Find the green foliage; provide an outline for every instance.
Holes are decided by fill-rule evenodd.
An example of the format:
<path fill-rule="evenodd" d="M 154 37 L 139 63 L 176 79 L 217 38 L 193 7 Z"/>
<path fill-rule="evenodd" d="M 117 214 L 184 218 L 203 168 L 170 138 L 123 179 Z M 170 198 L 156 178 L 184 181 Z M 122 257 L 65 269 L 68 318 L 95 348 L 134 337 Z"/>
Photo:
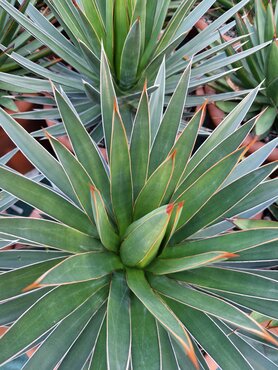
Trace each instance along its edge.
<path fill-rule="evenodd" d="M 46 48 L 41 48 L 41 44 L 36 40 L 34 40 L 28 32 L 22 31 L 16 22 L 8 16 L 8 15 L 1 7 L 0 12 L 0 72 L 11 73 L 17 75 L 21 75 L 26 74 L 27 71 L 25 70 L 14 61 L 9 59 L 8 54 L 12 52 L 16 52 L 20 55 L 27 58 L 28 60 L 37 61 L 48 55 L 50 51 Z M 5 87 L 4 85 L 0 90 L 0 105 L 13 111 L 17 111 L 17 107 L 14 102 L 11 96 L 8 95 L 6 91 L 4 91 Z M 18 8 L 19 12 L 24 13 L 27 9 L 29 4 L 36 4 L 40 9 L 41 5 L 38 0 L 27 0 L 22 3 L 16 0 L 9 0 L 8 3 Z M 6 86 L 7 90 L 9 90 L 10 86 Z"/>
<path fill-rule="evenodd" d="M 252 91 L 219 126 L 196 152 L 192 153 L 204 111 L 202 106 L 178 137 L 181 115 L 185 102 L 190 66 L 184 73 L 164 114 L 160 119 L 161 106 L 151 107 L 144 87 L 129 142 L 112 86 L 112 81 L 103 50 L 101 60 L 102 80 L 100 88 L 103 111 L 105 140 L 110 141 L 107 164 L 103 159 L 97 146 L 85 130 L 77 113 L 63 91 L 55 90 L 56 101 L 73 146 L 74 155 L 55 139 L 48 135 L 58 158 L 50 157 L 4 110 L 0 111 L 1 125 L 17 145 L 54 186 L 46 186 L 16 173 L 3 165 L 13 153 L 1 159 L 0 188 L 39 209 L 48 219 L 0 216 L 0 246 L 19 240 L 25 245 L 22 250 L 0 251 L 0 266 L 3 272 L 0 276 L 1 325 L 9 324 L 10 328 L 0 341 L 0 364 L 8 362 L 34 344 L 41 344 L 24 369 L 50 369 L 58 365 L 63 369 L 127 369 L 151 369 L 208 368 L 203 356 L 203 349 L 224 369 L 251 369 L 254 360 L 266 369 L 276 366 L 265 356 L 262 349 L 254 349 L 259 340 L 275 352 L 278 340 L 247 313 L 254 311 L 277 320 L 277 277 L 274 271 L 259 270 L 263 262 L 269 262 L 269 254 L 277 264 L 278 223 L 263 223 L 244 219 L 270 205 L 278 196 L 277 180 L 268 180 L 278 163 L 261 166 L 264 159 L 274 148 L 273 143 L 245 160 L 239 147 L 254 124 L 254 119 L 240 127 L 259 90 Z M 170 133 L 164 148 L 165 121 Z M 151 131 L 156 133 L 151 146 Z M 150 117 L 155 117 L 155 129 Z"/>
<path fill-rule="evenodd" d="M 235 68 L 240 68 L 230 75 L 230 83 L 225 80 L 221 80 L 213 84 L 217 91 L 225 92 L 230 91 L 234 86 L 244 89 L 253 88 L 262 82 L 264 82 L 261 90 L 256 99 L 252 110 L 252 114 L 263 113 L 255 126 L 255 134 L 263 138 L 271 132 L 277 135 L 278 121 L 277 115 L 278 103 L 278 71 L 277 67 L 278 49 L 277 29 L 278 25 L 278 3 L 269 1 L 265 4 L 260 0 L 254 0 L 254 8 L 255 12 L 252 17 L 251 13 L 243 15 L 238 13 L 236 17 L 237 26 L 236 31 L 239 36 L 245 35 L 242 45 L 242 50 L 247 50 L 251 47 L 255 47 L 263 43 L 267 46 L 254 54 L 247 57 L 245 61 L 239 61 L 231 65 Z M 230 103 L 223 103 L 218 106 L 225 111 L 231 111 Z M 225 51 L 230 55 L 237 54 L 232 47 Z"/>
<path fill-rule="evenodd" d="M 0 73 L 0 81 L 8 86 L 11 91 L 24 93 L 39 92 L 53 92 L 49 79 L 55 84 L 62 86 L 78 112 L 83 123 L 88 128 L 94 128 L 91 134 L 95 141 L 99 142 L 103 136 L 100 112 L 100 87 L 103 73 L 100 69 L 100 57 L 102 45 L 106 53 L 114 84 L 121 108 L 128 137 L 130 137 L 136 105 L 146 80 L 148 81 L 148 94 L 153 93 L 153 101 L 158 101 L 162 91 L 168 95 L 172 95 L 185 69 L 192 58 L 193 70 L 189 84 L 190 89 L 223 76 L 219 69 L 245 57 L 257 50 L 260 46 L 247 52 L 237 54 L 235 58 L 226 57 L 224 53 L 220 54 L 220 59 L 216 63 L 215 58 L 219 53 L 219 48 L 209 47 L 233 26 L 233 22 L 224 24 L 249 1 L 243 0 L 211 24 L 209 28 L 186 43 L 186 37 L 194 25 L 208 10 L 216 0 L 199 1 L 195 0 L 182 0 L 169 18 L 169 10 L 173 10 L 170 0 L 161 1 L 145 0 L 77 0 L 49 0 L 45 1 L 51 11 L 51 15 L 56 17 L 61 27 L 57 28 L 50 21 L 49 17 L 39 11 L 30 3 L 24 16 L 6 0 L 0 0 L 0 8 L 6 12 L 35 38 L 50 49 L 71 68 L 67 68 L 62 64 L 49 67 L 35 63 L 16 52 L 11 53 L 10 58 L 39 78 L 25 77 L 16 78 L 6 73 Z M 42 118 L 49 118 L 53 120 L 60 118 L 60 113 L 56 106 L 55 100 L 44 97 L 36 97 L 37 103 L 53 105 L 53 109 L 16 115 L 17 118 L 22 117 L 31 119 Z M 188 96 L 187 107 L 202 104 L 205 98 Z M 58 124 L 47 131 L 56 137 L 64 132 L 64 125 Z M 164 90 L 160 84 L 162 73 L 166 74 L 166 85 Z M 44 136 L 43 132 L 40 130 L 33 135 Z M 160 69 L 165 58 L 165 71 Z M 229 98 L 229 94 L 217 99 Z M 211 48 L 207 53 L 202 51 L 207 48 Z M 159 69 L 161 73 L 156 81 Z M 222 45 L 224 49 L 229 45 Z M 164 103 L 168 105 L 168 98 Z M 205 76 L 209 73 L 210 77 Z"/>

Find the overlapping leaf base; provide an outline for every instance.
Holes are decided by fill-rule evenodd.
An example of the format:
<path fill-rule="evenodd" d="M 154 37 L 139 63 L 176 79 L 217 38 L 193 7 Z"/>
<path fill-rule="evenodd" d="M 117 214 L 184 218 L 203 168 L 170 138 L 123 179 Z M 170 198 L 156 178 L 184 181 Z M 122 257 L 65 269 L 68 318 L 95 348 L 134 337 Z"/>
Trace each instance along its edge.
<path fill-rule="evenodd" d="M 244 148 L 238 149 L 253 126 L 255 118 L 240 126 L 256 95 L 256 89 L 232 112 L 192 156 L 196 138 L 203 116 L 203 106 L 199 109 L 183 131 L 178 135 L 190 74 L 190 65 L 183 75 L 163 116 L 164 101 L 157 99 L 164 82 L 157 77 L 160 86 L 149 101 L 146 86 L 142 94 L 130 137 L 126 133 L 119 110 L 107 61 L 103 52 L 101 63 L 102 76 L 101 99 L 108 163 L 103 158 L 96 144 L 92 141 L 67 96 L 55 89 L 56 100 L 74 151 L 74 155 L 54 138 L 48 135 L 57 159 L 50 154 L 2 110 L 0 116 L 2 126 L 19 148 L 54 186 L 50 187 L 16 173 L 0 164 L 0 188 L 39 209 L 49 219 L 35 219 L 20 217 L 0 217 L 1 247 L 16 240 L 25 245 L 24 250 L 0 251 L 0 265 L 4 272 L 0 275 L 1 325 L 12 325 L 0 342 L 0 363 L 5 363 L 34 345 L 39 345 L 37 350 L 24 369 L 85 369 L 161 369 L 165 370 L 207 368 L 204 354 L 208 354 L 224 369 L 276 369 L 276 365 L 263 354 L 262 344 L 266 345 L 271 354 L 276 353 L 277 339 L 253 319 L 248 313 L 255 311 L 277 320 L 278 277 L 276 272 L 259 269 L 277 260 L 278 223 L 240 220 L 237 216 L 249 217 L 264 209 L 278 197 L 277 180 L 267 180 L 278 164 L 261 165 L 278 142 L 272 143 L 244 160 Z"/>

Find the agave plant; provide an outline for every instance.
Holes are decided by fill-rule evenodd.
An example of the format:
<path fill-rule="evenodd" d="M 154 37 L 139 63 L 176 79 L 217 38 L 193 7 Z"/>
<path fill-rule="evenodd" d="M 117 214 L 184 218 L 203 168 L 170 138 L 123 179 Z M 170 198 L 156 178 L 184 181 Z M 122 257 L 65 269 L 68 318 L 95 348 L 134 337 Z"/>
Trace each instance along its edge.
<path fill-rule="evenodd" d="M 247 50 L 250 46 L 254 47 L 262 42 L 270 41 L 270 45 L 247 58 L 244 62 L 237 62 L 232 67 L 240 67 L 230 75 L 230 81 L 222 81 L 216 82 L 213 86 L 218 91 L 225 92 L 240 88 L 245 89 L 255 87 L 259 82 L 264 81 L 264 87 L 256 99 L 252 110 L 253 114 L 257 114 L 262 111 L 266 110 L 257 123 L 255 129 L 255 133 L 263 138 L 272 132 L 276 137 L 278 126 L 278 70 L 277 66 L 278 50 L 277 28 L 278 26 L 278 3 L 274 7 L 271 1 L 268 1 L 266 7 L 261 0 L 254 0 L 254 5 L 255 13 L 254 17 L 243 16 L 237 15 L 237 33 L 240 35 L 249 34 L 243 49 Z M 227 112 L 236 104 L 231 102 L 227 103 L 216 103 L 220 108 Z M 233 54 L 233 49 L 226 50 L 230 56 Z"/>
<path fill-rule="evenodd" d="M 160 100 L 164 93 L 171 96 L 183 72 L 193 56 L 193 70 L 189 87 L 194 90 L 199 85 L 223 76 L 222 67 L 245 57 L 263 46 L 257 47 L 230 57 L 222 53 L 220 60 L 215 61 L 214 57 L 230 43 L 205 50 L 233 26 L 233 22 L 225 24 L 248 0 L 244 0 L 217 19 L 210 27 L 186 43 L 185 38 L 198 19 L 208 10 L 215 0 L 202 1 L 196 6 L 197 0 L 182 0 L 170 19 L 167 15 L 168 11 L 173 9 L 170 0 L 159 1 L 141 0 L 81 0 L 75 1 L 71 0 L 45 1 L 61 25 L 62 29 L 55 28 L 46 17 L 30 4 L 24 16 L 6 0 L 0 0 L 0 7 L 9 13 L 15 20 L 38 40 L 47 46 L 71 68 L 61 64 L 46 68 L 30 61 L 14 52 L 10 54 L 10 58 L 41 78 L 15 78 L 7 74 L 0 74 L 0 80 L 11 85 L 13 92 L 53 92 L 49 80 L 63 87 L 87 128 L 96 128 L 92 134 L 96 142 L 102 138 L 100 107 L 100 81 L 102 73 L 100 69 L 100 56 L 102 42 L 107 54 L 117 94 L 124 118 L 128 136 L 130 135 L 134 113 L 134 107 L 138 102 L 145 80 L 148 79 L 149 93 L 155 92 L 153 99 Z M 23 115 L 31 119 L 44 118 L 57 119 L 61 116 L 55 107 L 47 111 L 38 111 Z M 189 97 L 186 105 L 193 106 L 203 102 L 204 98 Z M 56 135 L 63 133 L 63 124 L 50 128 L 49 133 Z M 42 97 L 39 102 L 55 105 L 55 101 L 48 97 Z M 217 99 L 236 97 L 238 93 L 233 92 L 223 96 L 220 94 Z M 165 84 L 158 89 L 159 82 L 155 79 L 159 72 L 160 80 L 166 79 Z M 161 68 L 164 58 L 166 59 L 165 67 Z M 40 130 L 38 136 L 44 134 Z"/>
<path fill-rule="evenodd" d="M 277 320 L 277 279 L 274 271 L 258 270 L 261 262 L 278 259 L 275 246 L 278 236 L 277 222 L 268 227 L 232 217 L 258 212 L 278 197 L 277 180 L 266 180 L 277 167 L 277 163 L 260 166 L 273 144 L 242 161 L 245 148 L 238 148 L 254 124 L 254 119 L 240 126 L 258 91 L 254 89 L 192 156 L 192 152 L 205 107 L 199 109 L 182 132 L 178 133 L 190 78 L 190 65 L 183 74 L 162 118 L 160 103 L 155 102 L 155 114 L 160 117 L 158 126 L 153 125 L 150 113 L 153 102 L 149 102 L 145 85 L 133 124 L 130 142 L 120 113 L 107 60 L 103 52 L 101 63 L 104 78 L 101 86 L 104 130 L 109 161 L 104 161 L 97 146 L 85 129 L 76 111 L 64 92 L 55 90 L 55 98 L 74 151 L 74 155 L 56 139 L 47 134 L 58 159 L 53 157 L 3 110 L 0 114 L 1 125 L 18 147 L 50 182 L 54 187 L 39 184 L 2 166 L 0 170 L 0 187 L 14 196 L 39 209 L 45 217 L 41 219 L 18 217 L 0 217 L 0 231 L 7 239 L 20 241 L 26 247 L 19 251 L 0 251 L 0 264 L 3 272 L 0 276 L 1 324 L 11 326 L 0 340 L 0 363 L 4 364 L 37 344 L 37 350 L 23 369 L 120 369 L 208 369 L 204 357 L 206 352 L 224 369 L 251 369 L 260 362 L 262 368 L 272 369 L 275 365 L 259 351 L 253 350 L 252 343 L 258 341 L 276 352 L 277 339 L 247 314 L 254 310 Z M 246 263 L 251 261 L 254 267 L 247 269 Z M 235 225 L 244 231 L 232 231 Z"/>
<path fill-rule="evenodd" d="M 27 31 L 23 31 L 13 19 L 2 9 L 0 9 L 0 72 L 11 73 L 17 75 L 21 75 L 26 74 L 26 69 L 24 69 L 17 63 L 8 57 L 7 53 L 13 51 L 29 60 L 38 61 L 49 54 L 49 49 L 41 47 L 41 43 L 34 39 L 32 37 Z M 17 111 L 17 108 L 11 96 L 9 96 L 6 90 L 11 90 L 11 86 L 9 84 L 1 83 L 0 96 L 0 105 L 13 111 Z M 16 7 L 22 14 L 26 11 L 29 3 L 36 4 L 39 10 L 41 6 L 37 0 L 29 0 L 22 2 L 15 0 L 9 0 L 8 3 L 12 6 Z"/>

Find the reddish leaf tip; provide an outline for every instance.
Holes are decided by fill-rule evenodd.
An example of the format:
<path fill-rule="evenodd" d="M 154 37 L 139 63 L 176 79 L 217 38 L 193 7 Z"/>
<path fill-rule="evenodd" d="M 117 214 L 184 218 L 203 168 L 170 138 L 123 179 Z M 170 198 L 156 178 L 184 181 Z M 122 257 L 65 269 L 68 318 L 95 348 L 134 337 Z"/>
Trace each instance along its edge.
<path fill-rule="evenodd" d="M 114 98 L 113 107 L 115 113 L 119 113 L 118 105 L 117 100 L 118 99 Z"/>
<path fill-rule="evenodd" d="M 174 207 L 174 203 L 172 203 L 168 205 L 166 209 L 166 213 L 169 215 L 171 215 L 173 211 Z"/>
<path fill-rule="evenodd" d="M 278 346 L 278 342 L 276 338 L 275 340 L 274 336 L 273 338 L 270 333 L 268 333 L 265 329 L 261 335 L 262 338 L 271 343 L 275 345 L 276 346 Z"/>
<path fill-rule="evenodd" d="M 143 91 L 145 94 L 147 91 L 147 79 L 146 79 L 144 84 Z"/>
<path fill-rule="evenodd" d="M 224 254 L 223 252 L 222 258 L 235 258 L 239 256 L 239 254 L 232 253 L 226 252 Z"/>
<path fill-rule="evenodd" d="M 45 128 L 41 129 L 43 130 L 45 137 L 49 140 L 55 139 L 48 133 L 48 132 Z"/>
<path fill-rule="evenodd" d="M 26 287 L 21 291 L 23 292 L 27 292 L 34 289 L 42 287 L 39 285 L 41 284 L 39 284 L 36 282 L 35 282 L 31 284 Z"/>
<path fill-rule="evenodd" d="M 91 184 L 89 184 L 91 193 L 93 194 L 96 190 L 95 186 Z"/>
<path fill-rule="evenodd" d="M 78 9 L 80 9 L 80 8 L 76 0 L 71 0 L 73 1 L 73 5 Z"/>
<path fill-rule="evenodd" d="M 178 210 L 179 210 L 184 207 L 185 201 L 182 201 L 178 203 Z"/>
<path fill-rule="evenodd" d="M 191 351 L 187 351 L 187 354 L 190 360 L 196 369 L 199 370 L 200 368 L 197 357 L 196 356 L 194 349 L 189 350 Z"/>
<path fill-rule="evenodd" d="M 171 159 L 174 160 L 177 154 L 177 150 L 175 149 L 171 155 Z"/>

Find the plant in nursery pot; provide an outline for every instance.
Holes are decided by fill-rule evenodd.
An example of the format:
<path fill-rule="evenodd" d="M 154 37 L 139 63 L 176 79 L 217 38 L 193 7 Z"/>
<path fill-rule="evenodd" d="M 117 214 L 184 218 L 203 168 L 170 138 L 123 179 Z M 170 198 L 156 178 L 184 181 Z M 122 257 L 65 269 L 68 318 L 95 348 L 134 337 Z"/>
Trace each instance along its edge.
<path fill-rule="evenodd" d="M 277 115 L 278 103 L 278 71 L 277 67 L 278 49 L 277 31 L 278 21 L 278 3 L 274 7 L 270 0 L 265 8 L 261 1 L 255 0 L 254 3 L 256 12 L 253 19 L 246 16 L 242 17 L 237 14 L 237 31 L 238 35 L 243 35 L 250 34 L 247 38 L 247 43 L 242 45 L 243 50 L 247 50 L 251 46 L 253 47 L 263 42 L 270 42 L 270 45 L 254 54 L 249 56 L 244 63 L 239 61 L 232 65 L 235 68 L 240 68 L 230 75 L 228 80 L 223 79 L 211 84 L 212 88 L 206 88 L 206 93 L 224 92 L 242 89 L 254 88 L 259 82 L 264 81 L 262 88 L 256 99 L 249 113 L 249 118 L 261 112 L 263 112 L 252 133 L 256 135 L 257 141 L 254 145 L 250 147 L 251 151 L 256 150 L 274 137 L 277 137 L 278 121 Z M 210 106 L 211 115 L 213 120 L 216 124 L 220 123 L 224 115 L 230 112 L 237 103 L 235 100 L 230 102 L 217 102 L 215 106 Z M 278 160 L 278 147 L 271 155 L 270 160 Z M 233 55 L 235 51 L 231 48 L 225 50 L 229 55 Z M 252 141 L 251 136 L 248 141 Z"/>
<path fill-rule="evenodd" d="M 260 361 L 263 368 L 272 368 L 273 363 L 260 352 L 253 349 L 252 344 L 257 340 L 276 349 L 277 339 L 247 314 L 253 310 L 277 319 L 277 282 L 274 271 L 258 270 L 256 263 L 278 257 L 273 244 L 278 238 L 277 222 L 266 228 L 248 221 L 248 230 L 223 232 L 234 228 L 233 222 L 223 220 L 257 210 L 278 197 L 277 180 L 267 180 L 276 167 L 276 163 L 260 166 L 263 156 L 254 155 L 241 162 L 245 148 L 237 149 L 254 124 L 254 119 L 240 126 L 258 91 L 254 90 L 222 123 L 197 151 L 192 154 L 204 108 L 198 111 L 177 138 L 189 80 L 190 67 L 186 69 L 159 124 L 155 127 L 149 113 L 156 104 L 155 113 L 160 116 L 161 108 L 158 103 L 149 102 L 146 86 L 143 91 L 132 129 L 130 143 L 120 113 L 107 60 L 103 53 L 101 63 L 105 85 L 100 86 L 105 138 L 108 151 L 108 164 L 104 161 L 97 146 L 85 129 L 78 114 L 64 92 L 55 91 L 55 99 L 74 150 L 74 155 L 52 136 L 47 135 L 58 158 L 53 157 L 4 111 L 0 113 L 1 126 L 54 187 L 44 186 L 0 166 L 0 188 L 39 209 L 48 218 L 0 217 L 0 230 L 8 239 L 21 241 L 27 247 L 19 251 L 0 251 L 0 264 L 3 272 L 0 276 L 0 324 L 11 326 L 0 340 L 0 363 L 4 364 L 37 344 L 37 351 L 26 364 L 24 369 L 106 369 L 136 369 L 208 368 L 203 353 L 209 354 L 222 368 L 250 369 Z M 254 269 L 237 268 L 251 259 Z M 106 117 L 111 106 L 111 120 Z"/>
<path fill-rule="evenodd" d="M 249 0 L 244 0 L 212 23 L 209 28 L 184 44 L 185 38 L 196 22 L 211 6 L 216 0 L 200 1 L 197 6 L 197 0 L 181 1 L 169 20 L 168 10 L 173 10 L 169 0 L 157 2 L 141 0 L 132 0 L 127 2 L 122 0 L 77 0 L 45 1 L 63 28 L 54 27 L 50 21 L 30 3 L 24 16 L 6 0 L 0 0 L 0 7 L 9 13 L 18 23 L 38 40 L 49 48 L 66 63 L 48 67 L 34 63 L 15 52 L 10 54 L 10 58 L 40 77 L 38 78 L 24 78 L 16 79 L 8 74 L 0 74 L 0 81 L 11 84 L 13 92 L 25 88 L 25 92 L 53 92 L 49 79 L 55 84 L 62 86 L 79 114 L 82 121 L 96 142 L 102 141 L 103 135 L 101 121 L 100 86 L 103 73 L 100 66 L 100 59 L 102 44 L 106 52 L 112 74 L 128 137 L 130 137 L 136 107 L 146 78 L 148 82 L 148 93 L 152 95 L 152 100 L 160 101 L 163 95 L 168 94 L 166 106 L 184 70 L 189 64 L 192 58 L 193 70 L 190 82 L 190 89 L 194 90 L 200 84 L 220 78 L 224 74 L 218 69 L 245 57 L 264 46 L 260 46 L 228 58 L 224 53 L 220 54 L 221 60 L 215 64 L 215 56 L 229 45 L 211 47 L 209 52 L 203 51 L 230 29 L 234 23 L 224 24 Z M 49 103 L 54 105 L 52 109 L 25 114 L 17 117 L 60 119 L 60 113 L 54 99 Z M 47 131 L 56 137 L 65 133 L 63 124 L 59 123 Z M 187 105 L 193 107 L 205 100 L 191 96 L 187 99 Z M 49 98 L 41 97 L 41 103 L 49 102 Z M 40 130 L 34 134 L 43 137 L 44 131 Z M 158 121 L 153 112 L 151 114 L 157 126 Z"/>

